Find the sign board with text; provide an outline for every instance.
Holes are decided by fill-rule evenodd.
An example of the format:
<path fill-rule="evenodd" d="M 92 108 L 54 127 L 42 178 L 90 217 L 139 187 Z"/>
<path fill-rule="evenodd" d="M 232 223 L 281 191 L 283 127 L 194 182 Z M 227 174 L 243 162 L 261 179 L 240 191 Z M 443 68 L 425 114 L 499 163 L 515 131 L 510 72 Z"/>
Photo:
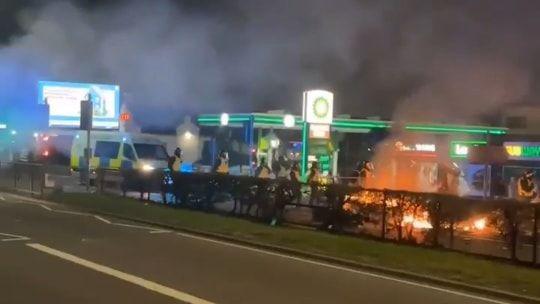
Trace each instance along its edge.
<path fill-rule="evenodd" d="M 532 161 L 540 160 L 540 142 L 504 142 L 503 145 L 508 156 L 508 159 L 513 160 L 534 160 Z"/>
<path fill-rule="evenodd" d="M 450 143 L 450 157 L 455 158 L 467 158 L 472 147 L 484 146 L 488 143 L 485 141 L 453 141 L 451 142 Z"/>
<path fill-rule="evenodd" d="M 436 144 L 430 143 L 421 143 L 407 144 L 400 141 L 396 141 L 394 145 L 397 152 L 431 152 L 433 153 L 437 151 L 437 147 Z"/>

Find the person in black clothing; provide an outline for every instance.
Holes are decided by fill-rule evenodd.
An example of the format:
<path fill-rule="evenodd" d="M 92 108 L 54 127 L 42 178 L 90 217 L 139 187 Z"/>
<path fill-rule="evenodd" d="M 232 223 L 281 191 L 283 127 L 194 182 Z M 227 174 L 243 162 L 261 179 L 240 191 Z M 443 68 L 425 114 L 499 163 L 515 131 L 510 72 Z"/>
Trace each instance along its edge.
<path fill-rule="evenodd" d="M 273 167 L 276 178 L 287 178 L 289 175 L 289 166 L 288 162 L 284 156 L 280 155 L 275 163 L 274 161 L 274 167 Z"/>
<path fill-rule="evenodd" d="M 259 165 L 256 169 L 255 172 L 255 176 L 259 178 L 270 178 L 270 173 L 271 175 L 272 171 L 268 165 L 265 157 L 262 157 Z"/>
<path fill-rule="evenodd" d="M 300 204 L 301 198 L 302 197 L 301 190 L 300 172 L 300 168 L 298 162 L 295 162 L 292 166 L 290 171 L 289 174 L 289 178 L 291 182 L 291 186 L 294 197 L 296 200 L 297 204 Z"/>
<path fill-rule="evenodd" d="M 313 162 L 311 166 L 310 171 L 308 175 L 307 182 L 310 186 L 311 190 L 311 194 L 309 202 L 310 205 L 312 205 L 314 201 L 317 201 L 319 197 L 320 192 L 319 194 L 320 175 L 318 162 Z"/>
<path fill-rule="evenodd" d="M 358 163 L 356 168 L 353 172 L 352 175 L 353 179 L 349 184 L 350 186 L 363 187 L 363 188 L 367 187 L 369 177 L 370 179 L 373 175 L 373 164 L 369 161 L 363 161 Z"/>

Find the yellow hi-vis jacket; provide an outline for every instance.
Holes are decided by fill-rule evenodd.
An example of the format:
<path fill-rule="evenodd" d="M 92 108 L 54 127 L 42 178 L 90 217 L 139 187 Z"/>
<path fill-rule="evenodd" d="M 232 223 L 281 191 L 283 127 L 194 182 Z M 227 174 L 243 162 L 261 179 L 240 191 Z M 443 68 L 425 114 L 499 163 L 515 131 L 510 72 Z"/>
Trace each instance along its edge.
<path fill-rule="evenodd" d="M 216 171 L 218 173 L 226 174 L 229 173 L 229 168 L 228 161 L 224 159 L 219 159 L 220 163 L 217 168 Z"/>
<path fill-rule="evenodd" d="M 172 170 L 176 172 L 179 172 L 181 170 L 181 166 L 183 161 L 181 157 L 175 156 L 175 159 L 172 166 Z"/>

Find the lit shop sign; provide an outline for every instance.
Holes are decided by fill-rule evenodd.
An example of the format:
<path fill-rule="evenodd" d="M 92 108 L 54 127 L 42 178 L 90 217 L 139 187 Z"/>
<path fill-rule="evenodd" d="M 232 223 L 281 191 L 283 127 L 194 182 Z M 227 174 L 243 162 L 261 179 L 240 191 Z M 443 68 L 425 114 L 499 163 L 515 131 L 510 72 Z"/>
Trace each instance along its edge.
<path fill-rule="evenodd" d="M 488 143 L 484 141 L 452 141 L 450 144 L 450 157 L 455 158 L 467 158 L 471 147 L 484 146 Z"/>
<path fill-rule="evenodd" d="M 316 139 L 329 139 L 330 137 L 330 125 L 310 124 L 309 129 L 309 138 Z"/>
<path fill-rule="evenodd" d="M 303 97 L 303 118 L 307 123 L 320 124 L 331 124 L 333 120 L 333 93 L 328 91 L 322 90 L 311 90 L 309 91 L 305 91 Z"/>
<path fill-rule="evenodd" d="M 436 146 L 435 144 L 423 143 L 419 143 L 411 145 L 406 145 L 399 141 L 398 140 L 395 144 L 395 146 L 397 151 L 406 152 L 436 152 Z"/>
<path fill-rule="evenodd" d="M 415 149 L 416 151 L 431 152 L 435 152 L 436 150 L 436 146 L 433 144 L 417 144 L 415 145 Z"/>
<path fill-rule="evenodd" d="M 514 160 L 540 160 L 540 143 L 536 142 L 505 142 L 503 145 L 505 149 L 509 159 Z"/>

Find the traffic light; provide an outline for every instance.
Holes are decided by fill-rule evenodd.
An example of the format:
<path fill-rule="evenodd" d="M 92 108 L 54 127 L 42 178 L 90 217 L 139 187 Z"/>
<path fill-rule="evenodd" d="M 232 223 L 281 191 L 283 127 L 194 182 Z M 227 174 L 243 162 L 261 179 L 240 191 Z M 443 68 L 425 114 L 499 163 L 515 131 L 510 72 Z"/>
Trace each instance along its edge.
<path fill-rule="evenodd" d="M 83 130 L 91 130 L 92 128 L 93 112 L 93 106 L 91 98 L 91 96 L 88 96 L 87 100 L 81 100 L 81 104 L 80 105 L 81 109 L 80 124 L 80 129 Z"/>

